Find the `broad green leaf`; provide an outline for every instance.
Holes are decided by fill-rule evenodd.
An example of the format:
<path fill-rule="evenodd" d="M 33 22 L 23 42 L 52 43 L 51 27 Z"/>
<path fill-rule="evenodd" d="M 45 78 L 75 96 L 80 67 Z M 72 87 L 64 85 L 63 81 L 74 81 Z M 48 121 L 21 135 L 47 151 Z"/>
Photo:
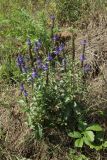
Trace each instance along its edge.
<path fill-rule="evenodd" d="M 94 135 L 93 131 L 87 131 L 83 132 L 84 136 L 89 140 L 87 141 L 93 142 L 94 140 L 95 135 Z"/>
<path fill-rule="evenodd" d="M 84 143 L 89 146 L 91 145 L 91 142 L 87 139 L 88 138 L 84 136 L 83 139 Z"/>
<path fill-rule="evenodd" d="M 75 142 L 75 147 L 79 147 L 82 148 L 83 146 L 83 138 L 79 138 L 81 139 L 77 139 Z"/>
<path fill-rule="evenodd" d="M 86 128 L 86 130 L 98 131 L 102 131 L 103 130 L 101 126 L 99 124 L 95 124 L 91 126 Z"/>
<path fill-rule="evenodd" d="M 76 131 L 74 131 L 68 134 L 68 135 L 73 138 L 81 138 L 81 133 Z"/>

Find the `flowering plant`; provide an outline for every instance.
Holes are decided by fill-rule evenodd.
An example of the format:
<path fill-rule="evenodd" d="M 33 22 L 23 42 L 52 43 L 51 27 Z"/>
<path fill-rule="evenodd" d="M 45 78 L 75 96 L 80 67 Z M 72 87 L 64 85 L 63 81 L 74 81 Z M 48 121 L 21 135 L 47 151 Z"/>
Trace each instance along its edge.
<path fill-rule="evenodd" d="M 44 45 L 43 41 L 39 38 L 39 40 L 33 43 L 30 39 L 27 39 L 27 44 L 29 59 L 29 63 L 25 61 L 25 56 L 19 54 L 17 58 L 17 62 L 20 72 L 25 75 L 24 79 L 20 85 L 20 92 L 25 96 L 26 103 L 23 103 L 28 117 L 28 124 L 38 138 L 42 138 L 43 135 L 47 134 L 49 128 L 58 127 L 63 127 L 67 129 L 77 121 L 71 121 L 76 115 L 78 118 L 81 108 L 78 112 L 79 100 L 77 100 L 77 96 L 79 98 L 83 96 L 82 72 L 76 66 L 77 63 L 74 63 L 75 59 L 70 55 L 66 53 L 66 43 L 62 43 L 55 33 L 53 36 L 53 28 L 51 28 L 50 41 L 50 45 L 48 49 Z M 51 16 L 52 24 L 56 22 Z"/>

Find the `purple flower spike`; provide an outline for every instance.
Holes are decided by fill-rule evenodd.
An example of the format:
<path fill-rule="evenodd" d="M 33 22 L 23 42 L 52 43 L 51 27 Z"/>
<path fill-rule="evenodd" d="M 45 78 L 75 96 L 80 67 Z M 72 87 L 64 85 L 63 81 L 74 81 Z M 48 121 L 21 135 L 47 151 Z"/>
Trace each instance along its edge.
<path fill-rule="evenodd" d="M 24 96 L 27 97 L 28 95 L 27 91 L 26 90 L 22 91 L 24 92 Z"/>
<path fill-rule="evenodd" d="M 37 64 L 41 64 L 42 62 L 40 58 L 38 56 L 37 60 Z"/>
<path fill-rule="evenodd" d="M 34 78 L 38 77 L 38 74 L 36 72 L 32 72 L 32 78 Z"/>
<path fill-rule="evenodd" d="M 25 91 L 24 90 L 24 86 L 23 83 L 21 83 L 20 88 L 21 92 Z"/>
<path fill-rule="evenodd" d="M 59 36 L 58 35 L 54 35 L 52 38 L 53 41 L 55 41 L 59 40 Z"/>
<path fill-rule="evenodd" d="M 82 63 L 85 59 L 86 61 L 86 58 L 84 54 L 80 55 L 80 60 Z"/>
<path fill-rule="evenodd" d="M 58 55 L 60 52 L 59 47 L 56 47 L 56 51 L 55 49 L 54 54 Z"/>
<path fill-rule="evenodd" d="M 28 46 L 31 46 L 31 41 L 29 37 L 26 42 Z"/>
<path fill-rule="evenodd" d="M 87 40 L 81 40 L 80 43 L 82 45 L 86 45 L 88 43 Z"/>
<path fill-rule="evenodd" d="M 50 18 L 51 20 L 55 20 L 55 16 L 53 15 L 51 15 Z"/>
<path fill-rule="evenodd" d="M 36 45 L 34 48 L 34 52 L 38 52 L 39 49 Z"/>
<path fill-rule="evenodd" d="M 58 55 L 60 53 L 59 50 L 57 50 L 53 52 L 55 53 L 53 54 Z"/>
<path fill-rule="evenodd" d="M 19 54 L 17 58 L 17 65 L 20 66 L 24 63 L 24 61 L 23 56 Z"/>
<path fill-rule="evenodd" d="M 43 65 L 42 64 L 38 64 L 38 66 L 36 66 L 40 69 L 43 69 Z"/>
<path fill-rule="evenodd" d="M 64 44 L 62 43 L 59 47 L 58 46 L 54 52 L 54 54 L 58 55 L 64 48 Z"/>
<path fill-rule="evenodd" d="M 27 73 L 27 69 L 23 64 L 22 69 L 23 74 L 24 73 Z"/>
<path fill-rule="evenodd" d="M 42 47 L 42 43 L 40 39 L 36 42 L 35 43 L 34 51 L 36 52 Z"/>
<path fill-rule="evenodd" d="M 53 57 L 49 54 L 47 58 L 48 61 L 52 61 L 53 59 Z"/>
<path fill-rule="evenodd" d="M 61 45 L 59 47 L 59 51 L 62 51 L 64 48 L 64 44 L 62 42 Z"/>
<path fill-rule="evenodd" d="M 49 70 L 48 69 L 48 64 L 46 62 L 46 64 L 42 66 L 42 69 L 45 71 Z"/>
<path fill-rule="evenodd" d="M 33 68 L 32 77 L 33 79 L 38 77 L 38 75 L 35 68 L 34 70 Z"/>
<path fill-rule="evenodd" d="M 85 73 L 92 71 L 91 70 L 91 65 L 89 64 L 85 64 L 84 68 L 83 68 Z"/>

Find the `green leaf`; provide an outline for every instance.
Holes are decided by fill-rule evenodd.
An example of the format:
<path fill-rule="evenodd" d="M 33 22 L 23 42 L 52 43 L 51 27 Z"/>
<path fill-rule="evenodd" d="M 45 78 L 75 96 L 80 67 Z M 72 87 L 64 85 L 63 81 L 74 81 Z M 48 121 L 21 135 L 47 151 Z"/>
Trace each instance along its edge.
<path fill-rule="evenodd" d="M 73 138 L 81 138 L 81 136 L 82 136 L 80 132 L 74 131 L 68 134 L 68 135 Z"/>
<path fill-rule="evenodd" d="M 55 85 L 55 89 L 56 91 L 58 87 L 56 86 L 58 85 Z"/>
<path fill-rule="evenodd" d="M 102 149 L 102 145 L 97 146 L 92 144 L 91 143 L 90 148 L 93 149 L 97 150 L 97 151 Z"/>
<path fill-rule="evenodd" d="M 84 143 L 87 145 L 92 149 L 101 150 L 103 145 L 96 146 L 98 145 L 93 144 L 85 137 L 83 137 Z"/>
<path fill-rule="evenodd" d="M 82 131 L 85 130 L 85 129 L 87 125 L 87 123 L 81 120 L 79 120 L 79 124 L 78 128 Z"/>
<path fill-rule="evenodd" d="M 103 145 L 104 148 L 107 148 L 107 141 L 105 141 Z"/>
<path fill-rule="evenodd" d="M 98 152 L 98 150 L 102 150 L 102 145 L 98 145 L 100 146 L 95 146 L 95 148 Z"/>
<path fill-rule="evenodd" d="M 83 138 L 79 138 L 81 139 L 77 139 L 75 142 L 75 147 L 79 147 L 82 148 L 83 146 Z"/>
<path fill-rule="evenodd" d="M 65 102 L 69 102 L 70 101 L 70 97 L 66 97 Z"/>
<path fill-rule="evenodd" d="M 101 126 L 99 124 L 95 124 L 91 126 L 86 128 L 86 130 L 101 131 L 103 130 Z"/>
<path fill-rule="evenodd" d="M 39 123 L 36 127 L 35 134 L 37 139 L 41 139 L 43 136 L 43 129 L 41 125 Z"/>
<path fill-rule="evenodd" d="M 43 134 L 43 130 L 41 126 L 39 125 L 38 125 L 39 137 L 42 138 Z"/>
<path fill-rule="evenodd" d="M 94 135 L 93 131 L 87 131 L 83 132 L 84 136 L 89 140 L 87 141 L 93 142 L 94 140 L 95 135 Z"/>
<path fill-rule="evenodd" d="M 86 138 L 88 137 L 83 137 L 83 140 L 86 145 L 90 146 L 91 144 L 91 142 Z"/>

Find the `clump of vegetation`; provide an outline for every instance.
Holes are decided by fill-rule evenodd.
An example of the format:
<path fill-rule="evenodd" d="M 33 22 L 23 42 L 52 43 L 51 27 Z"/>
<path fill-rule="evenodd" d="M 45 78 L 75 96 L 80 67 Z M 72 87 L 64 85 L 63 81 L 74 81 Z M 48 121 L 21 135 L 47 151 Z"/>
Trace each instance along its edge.
<path fill-rule="evenodd" d="M 39 40 L 34 43 L 34 45 L 33 46 L 29 38 L 27 41 L 29 55 L 30 67 L 25 64 L 24 58 L 22 55 L 18 55 L 17 60 L 18 65 L 20 70 L 23 74 L 24 71 L 24 78 L 22 75 L 21 87 L 20 87 L 22 92 L 26 98 L 27 105 L 28 109 L 29 122 L 28 122 L 32 129 L 36 132 L 38 131 L 37 128 L 41 130 L 40 134 L 44 129 L 43 133 L 46 134 L 46 130 L 51 127 L 55 127 L 68 126 L 66 127 L 71 126 L 72 120 L 77 114 L 79 108 L 79 103 L 81 102 L 75 100 L 77 97 L 81 99 L 82 98 L 85 91 L 82 92 L 83 87 L 82 78 L 82 70 L 76 68 L 77 62 L 75 62 L 75 51 L 73 56 L 68 54 L 67 53 L 65 47 L 66 49 L 66 44 L 60 42 L 60 37 L 56 34 L 54 34 L 54 29 L 55 17 L 51 15 L 51 21 L 52 21 L 50 33 L 50 37 L 48 45 L 46 45 L 47 40 L 45 42 L 39 39 Z M 32 93 L 29 94 L 34 96 L 33 97 L 31 101 L 30 103 L 27 97 L 29 93 L 27 95 L 26 89 L 25 91 L 23 82 L 25 85 L 27 81 L 32 87 Z M 75 67 L 76 71 L 75 73 L 74 69 Z M 78 114 L 80 114 L 80 110 L 79 112 Z M 20 102 L 23 103 L 23 101 Z"/>
<path fill-rule="evenodd" d="M 101 152 L 105 152 L 107 147 L 107 143 L 105 135 L 105 129 L 103 124 L 99 124 L 94 120 L 90 122 L 89 117 L 91 111 L 87 105 L 85 98 L 88 93 L 88 84 L 87 80 L 91 73 L 93 73 L 92 66 L 86 62 L 87 58 L 85 54 L 86 45 L 88 43 L 86 39 L 81 40 L 80 44 L 82 53 L 78 59 L 76 59 L 75 44 L 76 35 L 74 27 L 77 22 L 83 20 L 92 15 L 101 11 L 99 8 L 106 8 L 106 0 L 99 1 L 79 0 L 63 0 L 59 1 L 55 0 L 48 3 L 45 1 L 40 1 L 36 2 L 32 0 L 24 2 L 20 0 L 13 3 L 13 0 L 1 0 L 1 7 L 0 24 L 2 29 L 0 41 L 2 42 L 1 48 L 0 67 L 0 79 L 3 83 L 18 87 L 20 94 L 18 101 L 21 111 L 25 113 L 26 120 L 25 121 L 30 131 L 32 139 L 35 139 L 41 143 L 43 140 L 49 143 L 49 156 L 52 158 L 53 151 L 50 146 L 51 142 L 58 141 L 59 135 L 63 134 L 65 138 L 61 144 L 62 149 L 67 151 L 67 155 L 65 159 L 70 160 L 89 160 L 91 156 L 88 155 L 87 152 L 95 153 L 100 157 Z M 66 40 L 66 36 L 64 40 L 60 35 L 61 30 L 60 28 L 62 24 L 65 25 L 74 26 L 68 30 L 71 36 L 70 45 Z M 0 148 L 1 158 L 16 159 L 21 159 L 19 155 L 18 156 L 10 155 L 10 152 L 5 154 L 4 147 L 5 149 L 4 142 Z M 1 130 L 0 136 L 1 135 L 0 139 L 2 142 L 5 135 Z M 68 52 L 68 45 L 73 48 Z M 26 158 L 30 158 L 30 156 L 26 156 Z M 8 7 L 6 5 L 8 1 Z M 5 9 L 8 12 L 4 12 Z"/>

